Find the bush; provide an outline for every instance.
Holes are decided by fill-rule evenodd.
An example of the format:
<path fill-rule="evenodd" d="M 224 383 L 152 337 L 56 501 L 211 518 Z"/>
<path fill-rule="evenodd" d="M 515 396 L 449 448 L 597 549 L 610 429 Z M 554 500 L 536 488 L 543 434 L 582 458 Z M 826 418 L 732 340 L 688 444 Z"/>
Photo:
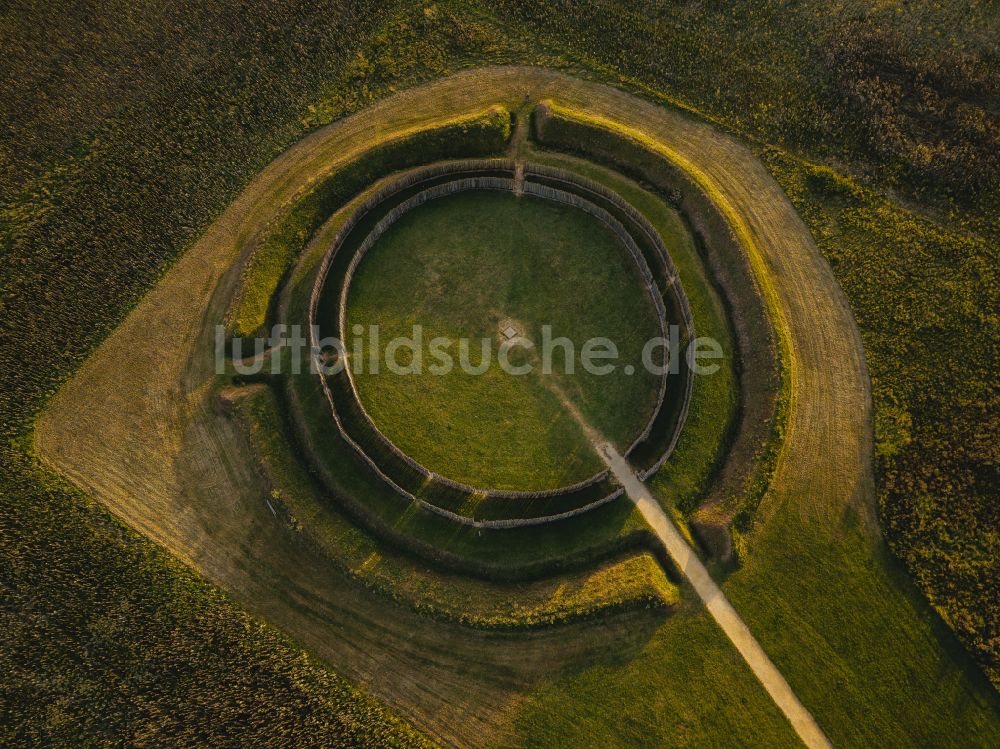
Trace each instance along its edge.
<path fill-rule="evenodd" d="M 937 50 L 933 55 L 917 56 L 908 54 L 900 31 L 858 21 L 844 25 L 831 36 L 824 51 L 824 59 L 833 73 L 847 109 L 858 113 L 864 138 L 878 160 L 902 163 L 907 180 L 933 189 L 943 187 L 965 200 L 988 191 L 996 192 L 1000 160 L 1000 78 L 991 73 L 984 60 L 969 52 L 960 53 L 951 49 Z"/>

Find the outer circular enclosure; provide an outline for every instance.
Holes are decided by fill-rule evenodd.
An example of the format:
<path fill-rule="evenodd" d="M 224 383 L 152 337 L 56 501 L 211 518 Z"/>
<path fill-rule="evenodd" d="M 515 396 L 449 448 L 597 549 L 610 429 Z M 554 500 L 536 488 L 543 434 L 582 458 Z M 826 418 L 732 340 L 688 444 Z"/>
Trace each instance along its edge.
<path fill-rule="evenodd" d="M 316 332 L 349 341 L 347 305 L 352 282 L 363 257 L 400 218 L 429 201 L 469 191 L 498 191 L 528 196 L 581 210 L 610 230 L 634 264 L 655 313 L 660 336 L 668 338 L 668 323 L 679 323 L 682 348 L 694 333 L 689 305 L 668 252 L 655 228 L 624 199 L 604 186 L 566 170 L 503 159 L 488 159 L 439 163 L 407 173 L 371 195 L 347 218 L 324 256 L 314 282 L 309 305 L 309 322 L 314 350 L 319 350 Z M 397 493 L 427 509 L 464 524 L 487 527 L 513 527 L 543 523 L 577 515 L 611 501 L 622 494 L 605 469 L 571 485 L 536 491 L 494 489 L 466 484 L 432 472 L 397 447 L 377 426 L 362 402 L 351 366 L 342 361 L 330 369 L 328 360 L 315 362 L 323 392 L 338 432 L 370 469 Z M 686 416 L 691 389 L 691 376 L 685 366 L 660 377 L 654 403 L 641 430 L 624 452 L 643 478 L 652 474 L 664 463 L 674 448 Z M 334 332 L 321 324 L 328 319 L 336 320 Z"/>

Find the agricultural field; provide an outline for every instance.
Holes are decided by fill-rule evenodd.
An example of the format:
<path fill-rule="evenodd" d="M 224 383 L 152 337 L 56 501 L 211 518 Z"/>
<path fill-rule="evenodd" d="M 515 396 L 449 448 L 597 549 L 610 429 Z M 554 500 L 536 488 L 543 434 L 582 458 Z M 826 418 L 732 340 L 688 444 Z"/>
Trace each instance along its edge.
<path fill-rule="evenodd" d="M 570 3 L 473 0 L 206 4 L 179 2 L 64 7 L 18 1 L 0 11 L 3 132 L 0 145 L 0 746 L 994 746 L 1000 743 L 1000 527 L 996 382 L 1000 92 L 995 43 L 1000 17 L 991 3 Z M 414 370 L 414 347 L 397 347 L 398 368 L 366 368 L 382 342 L 409 337 L 417 324 L 424 335 L 509 347 L 509 363 L 482 372 Z M 543 372 L 543 325 L 576 344 L 609 338 L 618 348 L 606 371 Z"/>

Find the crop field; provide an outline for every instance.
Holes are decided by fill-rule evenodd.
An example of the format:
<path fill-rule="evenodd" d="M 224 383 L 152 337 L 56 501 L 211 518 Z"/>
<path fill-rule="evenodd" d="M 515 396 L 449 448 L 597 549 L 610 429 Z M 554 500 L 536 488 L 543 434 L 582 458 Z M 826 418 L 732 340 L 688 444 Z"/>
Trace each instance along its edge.
<path fill-rule="evenodd" d="M 634 746 L 985 747 L 1000 744 L 995 388 L 1000 118 L 994 39 L 1000 16 L 983 4 L 653 4 L 454 1 L 376 4 L 310 0 L 292 5 L 107 5 L 59 9 L 22 1 L 1 12 L 0 340 L 0 744 L 7 746 Z M 590 340 L 614 342 L 608 370 L 565 372 L 565 348 L 544 368 L 546 336 L 567 338 L 579 357 Z M 489 346 L 497 366 L 436 372 L 433 339 Z"/>

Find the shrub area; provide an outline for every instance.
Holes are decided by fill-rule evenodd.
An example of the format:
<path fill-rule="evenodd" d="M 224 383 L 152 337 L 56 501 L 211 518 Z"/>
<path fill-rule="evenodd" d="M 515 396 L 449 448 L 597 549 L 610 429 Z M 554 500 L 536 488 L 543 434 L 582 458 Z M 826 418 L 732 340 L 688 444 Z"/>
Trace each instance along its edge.
<path fill-rule="evenodd" d="M 997 190 L 997 176 L 1000 169 L 1000 80 L 983 57 L 967 50 L 948 48 L 917 54 L 908 51 L 908 41 L 899 30 L 856 21 L 831 35 L 824 50 L 824 60 L 834 77 L 845 108 L 858 116 L 860 129 L 875 161 L 901 164 L 901 182 L 932 190 L 942 188 L 966 201 Z"/>
<path fill-rule="evenodd" d="M 781 0 L 672 4 L 610 0 L 571 4 L 560 0 L 497 0 L 494 11 L 513 27 L 533 30 L 540 45 L 567 62 L 582 65 L 657 98 L 667 97 L 751 138 L 842 161 L 909 194 L 988 207 L 984 194 L 997 200 L 1000 188 L 995 176 L 1000 117 L 994 41 L 1000 31 L 1000 16 L 984 4 L 959 4 L 917 0 L 905 4 L 829 3 L 811 0 L 790 4 Z"/>

